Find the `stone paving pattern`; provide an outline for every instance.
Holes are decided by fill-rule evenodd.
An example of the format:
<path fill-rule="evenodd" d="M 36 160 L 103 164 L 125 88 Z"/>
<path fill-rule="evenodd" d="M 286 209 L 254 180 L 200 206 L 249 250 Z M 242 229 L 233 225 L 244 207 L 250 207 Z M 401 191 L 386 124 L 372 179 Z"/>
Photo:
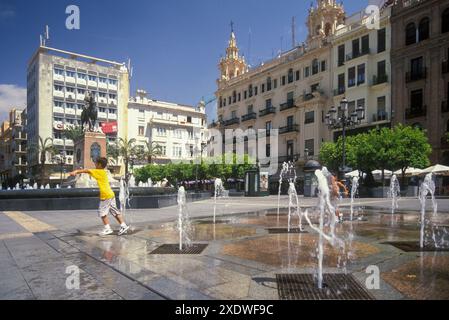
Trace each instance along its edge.
<path fill-rule="evenodd" d="M 213 199 L 188 205 L 195 226 L 192 236 L 195 243 L 207 243 L 209 247 L 200 255 L 151 255 L 152 251 L 162 244 L 178 242 L 175 227 L 177 208 L 129 210 L 126 218 L 136 228 L 129 235 L 122 237 L 113 236 L 102 238 L 96 235 L 101 226 L 95 211 L 27 212 L 0 212 L 0 299 L 80 299 L 84 300 L 141 299 L 278 299 L 276 274 L 289 273 L 313 273 L 316 268 L 316 249 L 317 235 L 307 226 L 305 234 L 268 234 L 267 228 L 286 227 L 287 219 L 284 209 L 279 218 L 272 215 L 277 202 L 277 197 L 262 198 L 232 198 L 219 201 L 217 209 L 217 225 L 212 224 Z M 345 222 L 337 227 L 337 235 L 345 239 L 350 232 L 355 235 L 349 244 L 351 253 L 349 257 L 326 244 L 324 261 L 325 273 L 343 272 L 336 265 L 343 265 L 363 285 L 367 277 L 366 266 L 377 265 L 381 271 L 381 289 L 369 291 L 376 299 L 449 299 L 449 252 L 406 253 L 392 246 L 381 244 L 386 241 L 417 241 L 419 237 L 418 214 L 419 201 L 402 198 L 398 214 L 392 216 L 388 212 L 390 200 L 358 199 L 356 205 L 363 207 L 375 207 L 380 209 L 366 212 L 366 221 Z M 80 269 L 80 290 L 66 289 L 66 267 L 74 265 Z M 441 225 L 449 225 L 449 200 L 438 199 L 440 213 L 433 221 Z M 314 208 L 317 199 L 300 199 L 302 206 Z M 281 203 L 285 206 L 289 200 L 284 196 Z M 347 199 L 341 205 L 347 209 Z"/>

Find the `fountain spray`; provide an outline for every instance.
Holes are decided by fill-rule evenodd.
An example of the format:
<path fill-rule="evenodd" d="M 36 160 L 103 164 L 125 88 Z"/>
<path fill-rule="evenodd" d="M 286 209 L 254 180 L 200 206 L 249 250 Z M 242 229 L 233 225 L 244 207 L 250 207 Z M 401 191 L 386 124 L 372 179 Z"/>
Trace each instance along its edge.
<path fill-rule="evenodd" d="M 215 226 L 216 218 L 217 197 L 223 197 L 225 192 L 224 186 L 223 185 L 223 181 L 219 178 L 217 178 L 214 183 L 214 210 L 213 221 Z"/>
<path fill-rule="evenodd" d="M 300 208 L 299 201 L 297 193 L 295 186 L 293 182 L 290 182 L 289 185 L 288 195 L 289 195 L 288 219 L 288 231 L 290 234 L 291 226 L 291 218 L 293 214 L 297 215 L 299 220 L 299 228 L 301 232 L 303 230 L 302 225 L 302 213 Z M 292 209 L 295 208 L 295 210 Z"/>
<path fill-rule="evenodd" d="M 389 196 L 392 200 L 391 213 L 394 214 L 396 209 L 398 209 L 399 205 L 398 204 L 398 199 L 400 196 L 400 185 L 396 175 L 391 176 L 390 189 L 388 193 Z"/>
<path fill-rule="evenodd" d="M 289 167 L 288 163 L 284 162 L 282 166 L 282 168 L 280 172 L 279 181 L 278 200 L 278 205 L 277 212 L 278 220 L 279 222 L 280 208 L 280 204 L 281 192 L 282 188 L 283 176 L 288 172 L 289 168 Z"/>
<path fill-rule="evenodd" d="M 190 220 L 186 204 L 186 192 L 184 187 L 180 187 L 178 191 L 177 204 L 178 202 L 178 223 L 177 227 L 179 234 L 179 250 L 182 251 L 185 246 L 191 246 L 190 233 L 191 227 Z"/>
<path fill-rule="evenodd" d="M 354 200 L 358 193 L 359 181 L 359 177 L 353 177 L 352 183 L 351 194 L 350 213 L 350 218 L 352 222 L 353 220 L 353 211 Z"/>
<path fill-rule="evenodd" d="M 427 196 L 430 192 L 433 206 L 433 212 L 435 216 L 437 213 L 437 203 L 435 197 L 435 184 L 433 180 L 433 175 L 434 174 L 430 173 L 425 176 L 425 179 L 421 185 L 419 193 L 419 198 L 421 206 L 421 219 L 420 242 L 420 247 L 424 249 L 425 242 L 424 244 L 425 221 L 426 204 Z"/>
<path fill-rule="evenodd" d="M 308 213 L 307 209 L 304 215 L 311 228 L 319 234 L 318 253 L 318 288 L 323 290 L 323 268 L 324 246 L 324 240 L 328 241 L 333 246 L 337 244 L 344 249 L 344 242 L 335 236 L 335 226 L 336 222 L 335 207 L 331 204 L 329 187 L 327 178 L 321 170 L 318 170 L 314 173 L 318 180 L 319 198 L 319 208 L 320 214 L 319 223 L 319 227 L 315 227 L 308 216 Z M 324 231 L 324 217 L 327 212 L 330 220 L 330 235 L 327 235 Z"/>
<path fill-rule="evenodd" d="M 120 210 L 125 218 L 127 206 L 129 209 L 130 207 L 130 196 L 129 185 L 124 178 L 120 178 L 120 189 L 119 196 L 120 206 Z M 133 225 L 132 224 L 132 219 L 130 214 L 130 217 L 129 224 Z"/>

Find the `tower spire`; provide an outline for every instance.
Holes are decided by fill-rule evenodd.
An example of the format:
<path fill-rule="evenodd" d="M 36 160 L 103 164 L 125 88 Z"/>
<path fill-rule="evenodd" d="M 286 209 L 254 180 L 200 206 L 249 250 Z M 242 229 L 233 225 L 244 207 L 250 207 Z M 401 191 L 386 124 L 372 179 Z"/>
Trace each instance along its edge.
<path fill-rule="evenodd" d="M 314 46 L 318 43 L 323 39 L 335 33 L 337 26 L 344 23 L 345 15 L 344 9 L 342 5 L 337 4 L 336 0 L 316 0 L 317 4 L 315 8 L 312 3 L 309 13 L 307 21 L 308 33 L 308 39 L 307 41 L 309 46 Z"/>
<path fill-rule="evenodd" d="M 226 56 L 221 59 L 219 67 L 220 68 L 221 76 L 220 80 L 228 80 L 238 76 L 246 72 L 247 68 L 246 62 L 244 57 L 239 54 L 239 49 L 237 45 L 236 37 L 234 31 L 234 23 L 232 20 L 230 24 L 231 28 L 231 32 L 230 39 L 228 43 L 228 47 L 226 49 Z"/>

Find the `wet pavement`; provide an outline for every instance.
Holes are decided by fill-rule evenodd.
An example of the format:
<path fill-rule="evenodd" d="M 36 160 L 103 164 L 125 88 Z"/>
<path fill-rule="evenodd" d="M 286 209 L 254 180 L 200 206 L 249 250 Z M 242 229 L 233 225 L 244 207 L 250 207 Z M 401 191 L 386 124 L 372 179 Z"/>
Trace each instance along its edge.
<path fill-rule="evenodd" d="M 132 219 L 134 230 L 122 238 L 115 235 L 102 238 L 96 235 L 99 230 L 99 222 L 94 212 L 83 211 L 49 212 L 0 212 L 0 299 L 80 299 L 85 300 L 134 299 L 279 299 L 276 274 L 316 274 L 318 235 L 303 221 L 306 233 L 288 234 L 270 234 L 267 228 L 287 228 L 287 218 L 285 208 L 277 217 L 273 198 L 262 201 L 258 199 L 238 199 L 220 200 L 217 209 L 219 216 L 213 225 L 211 201 L 188 206 L 193 218 L 191 238 L 194 243 L 208 245 L 199 255 L 160 255 L 151 253 L 163 244 L 176 244 L 178 240 L 175 221 L 176 208 L 129 212 L 128 219 Z M 399 212 L 394 215 L 388 213 L 388 201 L 359 199 L 357 215 L 364 220 L 348 221 L 336 226 L 336 236 L 344 241 L 344 249 L 324 244 L 324 273 L 346 273 L 352 275 L 360 285 L 364 286 L 371 273 L 367 273 L 367 267 L 376 266 L 380 271 L 380 287 L 376 289 L 365 288 L 375 299 L 449 299 L 449 252 L 405 252 L 384 242 L 393 241 L 420 241 L 419 212 L 408 209 L 416 200 L 401 199 Z M 429 226 L 440 225 L 438 236 L 448 240 L 449 213 L 449 200 L 438 200 L 440 211 L 437 216 L 428 215 L 431 219 L 427 232 L 427 240 L 434 234 Z M 73 266 L 79 270 L 79 289 L 67 286 Z M 313 209 L 316 199 L 302 201 L 303 207 L 310 206 L 311 221 L 316 225 L 319 217 Z M 348 209 L 343 204 L 342 209 L 347 217 Z M 292 219 L 293 226 L 298 226 L 299 220 Z"/>

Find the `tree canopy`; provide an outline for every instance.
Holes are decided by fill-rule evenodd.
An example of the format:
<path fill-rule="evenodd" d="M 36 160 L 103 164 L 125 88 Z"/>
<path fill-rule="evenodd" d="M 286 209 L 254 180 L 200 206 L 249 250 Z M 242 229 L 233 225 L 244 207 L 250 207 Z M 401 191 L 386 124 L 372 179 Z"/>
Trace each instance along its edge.
<path fill-rule="evenodd" d="M 421 129 L 408 126 L 399 125 L 391 129 L 389 128 L 376 129 L 354 136 L 347 137 L 346 144 L 346 151 L 347 165 L 362 172 L 369 174 L 372 171 L 377 169 L 382 170 L 388 169 L 394 171 L 401 169 L 404 174 L 409 167 L 424 168 L 430 165 L 429 156 L 432 150 L 425 132 Z M 342 137 L 336 143 L 330 142 L 324 143 L 321 148 L 319 157 L 322 164 L 332 170 L 337 171 L 342 161 Z"/>
<path fill-rule="evenodd" d="M 197 164 L 189 162 L 179 163 L 171 163 L 164 165 L 158 165 L 150 164 L 144 167 L 134 170 L 134 175 L 136 176 L 136 180 L 144 182 L 150 178 L 154 181 L 162 181 L 165 177 L 171 184 L 175 185 L 181 181 L 196 181 L 196 177 L 199 180 L 208 180 L 216 178 L 220 178 L 226 181 L 231 178 L 236 179 L 243 179 L 246 171 L 254 167 L 253 163 L 247 155 L 239 155 L 234 154 L 228 155 L 228 159 L 232 159 L 232 163 L 228 164 L 225 161 L 225 156 L 219 156 Z"/>

